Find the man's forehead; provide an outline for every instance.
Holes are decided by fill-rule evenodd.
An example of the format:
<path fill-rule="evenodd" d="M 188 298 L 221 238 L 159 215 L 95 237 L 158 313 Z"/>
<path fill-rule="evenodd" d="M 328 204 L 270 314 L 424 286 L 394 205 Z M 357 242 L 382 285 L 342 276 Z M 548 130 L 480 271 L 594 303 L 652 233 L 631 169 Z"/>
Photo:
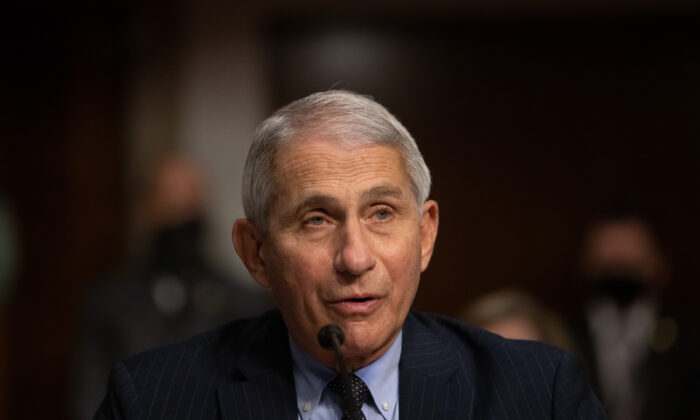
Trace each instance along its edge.
<path fill-rule="evenodd" d="M 332 140 L 322 137 L 313 137 L 293 142 L 282 147 L 275 154 L 273 167 L 278 183 L 283 183 L 291 177 L 298 178 L 326 176 L 330 178 L 346 176 L 350 174 L 361 177 L 365 174 L 377 173 L 386 175 L 390 174 L 407 176 L 405 169 L 404 157 L 399 149 L 390 145 L 369 143 L 369 144 L 350 145 L 338 140 Z"/>
<path fill-rule="evenodd" d="M 403 199 L 413 195 L 408 176 L 400 153 L 395 147 L 373 144 L 351 147 L 322 139 L 310 139 L 297 142 L 284 148 L 275 158 L 276 198 L 284 197 L 277 201 L 277 206 L 297 208 L 336 204 L 348 194 L 361 201 L 382 197 L 397 199 Z"/>

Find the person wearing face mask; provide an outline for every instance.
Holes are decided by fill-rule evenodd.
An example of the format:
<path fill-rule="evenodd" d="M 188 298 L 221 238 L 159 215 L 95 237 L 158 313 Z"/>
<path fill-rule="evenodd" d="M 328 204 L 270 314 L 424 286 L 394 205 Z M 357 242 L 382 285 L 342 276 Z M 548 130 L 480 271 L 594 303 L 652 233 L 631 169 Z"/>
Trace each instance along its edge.
<path fill-rule="evenodd" d="M 210 264 L 203 253 L 205 198 L 205 183 L 201 169 L 189 158 L 176 153 L 162 157 L 155 165 L 141 197 L 135 224 L 147 239 L 139 256 L 100 281 L 87 296 L 80 344 L 75 356 L 74 403 L 74 419 L 91 419 L 104 393 L 109 369 L 120 359 L 147 348 L 184 339 L 194 334 L 216 326 L 232 318 L 255 314 L 271 305 L 264 293 L 240 285 Z"/>
<path fill-rule="evenodd" d="M 693 349 L 697 349 L 693 334 L 663 307 L 661 296 L 669 278 L 668 264 L 649 223 L 641 216 L 631 211 L 619 211 L 605 216 L 592 223 L 586 234 L 581 255 L 581 274 L 590 293 L 583 318 L 574 329 L 578 338 L 578 345 L 589 365 L 589 371 L 612 420 L 691 419 L 699 413 L 697 400 L 700 395 L 700 372 Z"/>

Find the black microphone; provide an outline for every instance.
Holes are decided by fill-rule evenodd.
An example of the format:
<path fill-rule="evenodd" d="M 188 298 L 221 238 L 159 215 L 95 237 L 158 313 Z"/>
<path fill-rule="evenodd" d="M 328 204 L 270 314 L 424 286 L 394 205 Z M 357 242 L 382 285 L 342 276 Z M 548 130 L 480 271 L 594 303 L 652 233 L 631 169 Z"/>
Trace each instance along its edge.
<path fill-rule="evenodd" d="M 331 350 L 340 351 L 339 348 L 344 342 L 344 333 L 341 328 L 337 325 L 333 324 L 328 324 L 320 329 L 318 335 L 318 339 L 319 343 L 323 348 L 327 350 Z"/>
<path fill-rule="evenodd" d="M 353 402 L 351 396 L 351 388 L 348 371 L 346 367 L 344 357 L 340 347 L 344 341 L 344 333 L 338 325 L 332 324 L 328 324 L 320 329 L 318 333 L 318 339 L 319 343 L 324 349 L 334 351 L 339 368 L 341 377 L 341 381 L 344 391 L 344 411 L 349 414 L 350 419 L 361 420 L 363 417 L 361 411 Z"/>

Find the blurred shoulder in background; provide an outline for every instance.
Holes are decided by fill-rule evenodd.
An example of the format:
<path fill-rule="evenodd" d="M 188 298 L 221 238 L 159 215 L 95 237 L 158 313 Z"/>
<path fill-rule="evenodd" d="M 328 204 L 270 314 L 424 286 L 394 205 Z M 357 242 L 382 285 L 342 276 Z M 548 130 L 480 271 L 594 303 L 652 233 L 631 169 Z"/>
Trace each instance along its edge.
<path fill-rule="evenodd" d="M 512 289 L 501 289 L 489 293 L 478 298 L 464 307 L 460 314 L 459 318 L 463 321 L 507 338 L 540 341 L 573 352 L 572 342 L 562 320 L 557 314 L 546 308 L 533 296 L 523 291 Z"/>

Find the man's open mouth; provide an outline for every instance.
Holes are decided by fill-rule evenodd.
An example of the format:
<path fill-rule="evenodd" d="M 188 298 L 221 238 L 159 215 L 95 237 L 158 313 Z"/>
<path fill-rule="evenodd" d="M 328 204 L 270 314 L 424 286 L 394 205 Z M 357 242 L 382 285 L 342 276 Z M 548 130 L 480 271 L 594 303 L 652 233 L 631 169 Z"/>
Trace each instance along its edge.
<path fill-rule="evenodd" d="M 364 297 L 362 298 L 352 298 L 346 299 L 343 301 L 356 302 L 365 302 L 373 299 L 375 298 L 369 297 Z"/>
<path fill-rule="evenodd" d="M 382 300 L 380 296 L 370 296 L 359 296 L 349 297 L 332 302 L 333 307 L 345 315 L 360 314 L 367 314 L 371 313 L 378 308 Z"/>

